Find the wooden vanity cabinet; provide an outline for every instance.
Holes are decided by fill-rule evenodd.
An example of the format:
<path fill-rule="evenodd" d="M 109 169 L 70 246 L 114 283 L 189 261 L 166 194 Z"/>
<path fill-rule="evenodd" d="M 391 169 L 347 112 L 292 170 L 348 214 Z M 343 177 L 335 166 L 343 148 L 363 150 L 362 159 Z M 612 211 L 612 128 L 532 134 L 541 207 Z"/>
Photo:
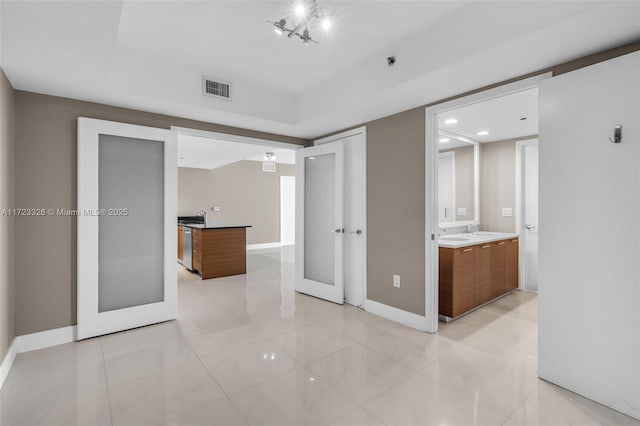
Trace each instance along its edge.
<path fill-rule="evenodd" d="M 491 275 L 492 255 L 491 257 L 492 245 L 489 243 L 473 246 L 475 254 L 474 255 L 474 302 L 473 306 L 477 306 L 486 302 L 492 299 L 491 280 L 492 276 Z"/>
<path fill-rule="evenodd" d="M 518 288 L 519 274 L 519 238 L 506 240 L 505 281 L 505 290 L 510 291 Z"/>
<path fill-rule="evenodd" d="M 490 277 L 491 275 L 490 284 L 490 294 L 491 296 L 489 300 L 491 300 L 505 293 L 505 281 L 506 241 L 499 241 L 497 242 L 491 243 L 491 258 Z"/>
<path fill-rule="evenodd" d="M 511 291 L 518 287 L 518 238 L 458 248 L 439 247 L 439 314 L 452 318 L 459 316 L 472 309 Z"/>
<path fill-rule="evenodd" d="M 439 310 L 440 314 L 452 317 L 458 316 L 474 307 L 474 254 L 476 250 L 473 246 L 456 249 L 450 249 L 440 248 L 439 253 L 439 269 L 440 273 L 439 286 Z"/>

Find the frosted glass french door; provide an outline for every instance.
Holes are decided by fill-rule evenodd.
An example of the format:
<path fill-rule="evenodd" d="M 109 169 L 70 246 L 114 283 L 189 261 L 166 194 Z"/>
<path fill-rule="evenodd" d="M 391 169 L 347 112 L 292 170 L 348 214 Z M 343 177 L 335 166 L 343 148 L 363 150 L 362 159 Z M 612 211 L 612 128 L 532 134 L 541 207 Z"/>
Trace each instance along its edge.
<path fill-rule="evenodd" d="M 82 339 L 165 321 L 176 318 L 177 306 L 177 277 L 175 257 L 176 246 L 177 154 L 176 143 L 167 130 L 85 118 L 78 118 L 78 242 L 77 259 L 78 277 L 77 308 L 78 314 L 77 337 Z"/>
<path fill-rule="evenodd" d="M 295 287 L 297 291 L 340 304 L 344 304 L 343 249 L 344 231 L 343 218 L 344 159 L 344 149 L 341 142 L 337 142 L 303 149 L 296 151 L 296 280 Z"/>

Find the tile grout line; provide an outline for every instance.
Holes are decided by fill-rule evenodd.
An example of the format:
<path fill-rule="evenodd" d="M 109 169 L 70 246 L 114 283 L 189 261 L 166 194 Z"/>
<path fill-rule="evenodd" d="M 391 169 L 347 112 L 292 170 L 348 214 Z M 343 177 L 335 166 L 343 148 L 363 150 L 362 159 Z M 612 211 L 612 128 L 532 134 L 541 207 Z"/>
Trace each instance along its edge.
<path fill-rule="evenodd" d="M 538 386 L 538 382 L 536 382 L 536 385 L 532 387 L 532 388 L 523 398 L 515 407 L 506 418 L 503 422 L 502 425 L 504 425 L 510 418 L 518 423 L 520 423 L 520 422 L 512 418 L 513 415 L 518 409 L 526 400 L 537 388 Z M 540 380 L 538 377 L 538 381 Z"/>
<path fill-rule="evenodd" d="M 104 352 L 103 341 L 100 341 L 101 353 L 102 353 L 103 361 L 103 367 L 105 375 L 105 381 L 107 389 L 107 398 L 109 407 L 110 421 L 112 426 L 114 426 L 112 408 L 110 393 L 110 388 L 108 376 L 106 368 L 106 360 Z"/>
<path fill-rule="evenodd" d="M 216 384 L 220 389 L 227 399 L 247 425 L 252 425 L 236 405 L 227 392 L 221 385 L 204 363 L 201 358 L 191 345 L 188 339 L 183 339 L 188 347 L 198 360 L 202 366 L 207 372 L 210 377 Z M 219 401 L 215 401 L 213 402 L 202 406 L 197 408 L 198 409 L 214 404 Z"/>

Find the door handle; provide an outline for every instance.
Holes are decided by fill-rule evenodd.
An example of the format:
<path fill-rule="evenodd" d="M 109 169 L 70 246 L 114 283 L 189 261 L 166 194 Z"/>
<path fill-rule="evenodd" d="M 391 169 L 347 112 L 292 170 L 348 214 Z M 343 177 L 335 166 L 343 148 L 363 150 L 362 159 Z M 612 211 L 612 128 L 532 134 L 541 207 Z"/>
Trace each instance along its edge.
<path fill-rule="evenodd" d="M 330 232 L 338 234 L 343 234 L 344 232 L 344 228 L 338 228 L 336 229 L 330 231 Z"/>
<path fill-rule="evenodd" d="M 526 223 L 525 227 L 528 231 L 529 230 L 536 228 L 536 226 L 535 225 L 527 224 Z"/>
<path fill-rule="evenodd" d="M 349 233 L 356 235 L 360 235 L 362 234 L 362 230 L 360 229 L 355 230 L 357 231 L 352 231 Z"/>

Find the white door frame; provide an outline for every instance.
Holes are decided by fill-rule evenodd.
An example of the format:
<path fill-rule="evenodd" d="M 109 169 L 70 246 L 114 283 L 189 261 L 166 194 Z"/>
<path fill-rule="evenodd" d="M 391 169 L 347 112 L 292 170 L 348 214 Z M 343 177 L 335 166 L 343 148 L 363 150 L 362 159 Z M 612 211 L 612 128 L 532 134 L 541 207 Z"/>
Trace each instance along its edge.
<path fill-rule="evenodd" d="M 426 332 L 436 333 L 438 329 L 438 244 L 437 240 L 438 230 L 438 189 L 437 174 L 438 134 L 438 114 L 462 107 L 501 97 L 506 95 L 537 88 L 541 81 L 552 76 L 551 72 L 543 74 L 500 86 L 477 93 L 434 105 L 425 109 L 425 164 L 426 168 L 425 181 L 425 301 Z M 480 203 L 476 199 L 476 205 Z"/>
<path fill-rule="evenodd" d="M 304 146 L 266 139 L 243 136 L 217 132 L 201 130 L 177 126 L 171 126 L 170 130 L 177 135 L 186 135 L 211 139 L 217 139 L 231 142 L 235 142 L 269 147 L 295 150 L 304 148 Z"/>
<path fill-rule="evenodd" d="M 173 167 L 177 160 L 177 151 L 176 140 L 168 130 L 109 121 L 80 117 L 78 121 L 78 156 L 77 233 L 77 339 L 83 339 L 156 323 L 177 318 L 177 275 L 175 257 L 177 242 L 175 236 L 175 214 L 177 210 L 177 168 Z M 98 189 L 99 183 L 98 160 L 99 138 L 101 134 L 157 141 L 164 144 L 164 297 L 162 302 L 152 303 L 99 313 L 99 289 L 98 285 L 99 269 L 99 215 L 84 213 L 88 211 L 98 211 L 99 207 Z"/>
<path fill-rule="evenodd" d="M 363 189 L 362 199 L 364 208 L 363 223 L 363 255 L 363 269 L 362 273 L 363 279 L 363 309 L 368 310 L 367 306 L 368 302 L 367 295 L 367 237 L 368 233 L 367 220 L 367 163 L 366 159 L 367 147 L 367 130 L 366 126 L 364 126 L 315 140 L 313 145 L 319 145 L 334 142 L 354 136 L 361 135 L 363 136 L 363 152 L 365 157 L 363 163 Z"/>
<path fill-rule="evenodd" d="M 516 142 L 516 204 L 515 208 L 516 212 L 516 233 L 520 233 L 523 224 L 525 220 L 524 197 L 523 198 L 525 181 L 524 176 L 524 149 L 528 146 L 538 146 L 539 142 L 537 134 L 537 136 L 521 140 Z M 526 246 L 526 234 L 520 234 L 519 243 L 519 257 L 518 280 L 518 289 L 524 291 L 525 289 L 525 263 L 524 249 Z"/>

